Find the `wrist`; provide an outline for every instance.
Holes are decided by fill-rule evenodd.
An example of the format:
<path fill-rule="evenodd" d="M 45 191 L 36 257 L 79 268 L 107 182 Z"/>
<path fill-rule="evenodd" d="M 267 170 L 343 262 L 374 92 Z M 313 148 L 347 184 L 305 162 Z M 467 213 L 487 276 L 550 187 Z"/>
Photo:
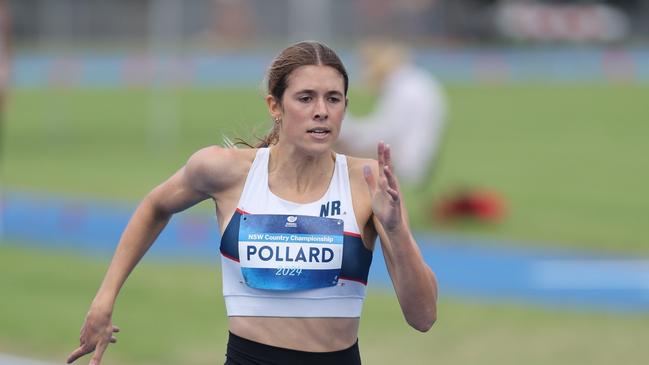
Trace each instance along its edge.
<path fill-rule="evenodd" d="M 403 220 L 401 221 L 391 225 L 388 227 L 384 226 L 384 228 L 387 234 L 391 237 L 398 237 L 409 236 L 410 232 L 409 228 Z"/>
<path fill-rule="evenodd" d="M 112 316 L 113 306 L 113 301 L 100 298 L 96 297 L 91 304 L 89 311 L 90 312 L 98 314 L 103 314 L 108 316 Z"/>

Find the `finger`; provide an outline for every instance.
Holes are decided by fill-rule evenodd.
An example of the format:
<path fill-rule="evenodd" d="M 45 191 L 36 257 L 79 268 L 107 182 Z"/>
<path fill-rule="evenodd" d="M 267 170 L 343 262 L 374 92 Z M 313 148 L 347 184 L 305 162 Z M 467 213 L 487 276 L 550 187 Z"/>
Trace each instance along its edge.
<path fill-rule="evenodd" d="M 115 336 L 111 336 L 110 341 L 110 343 L 115 343 L 117 342 L 117 338 Z"/>
<path fill-rule="evenodd" d="M 383 168 L 385 164 L 385 158 L 384 154 L 385 150 L 385 145 L 384 141 L 380 141 L 378 144 L 377 149 L 377 157 L 379 165 L 379 176 L 382 177 L 383 175 Z"/>
<path fill-rule="evenodd" d="M 385 165 L 389 167 L 391 169 L 393 168 L 392 164 L 391 155 L 391 148 L 389 144 L 386 144 L 384 151 Z"/>
<path fill-rule="evenodd" d="M 399 194 L 397 186 L 395 177 L 391 170 L 387 165 L 384 169 L 386 177 L 385 181 L 385 185 L 383 188 L 390 196 L 394 202 L 399 202 Z"/>
<path fill-rule="evenodd" d="M 398 191 L 398 185 L 395 174 L 392 172 L 392 168 L 390 166 L 386 166 L 384 169 L 387 180 L 388 186 L 396 191 Z"/>
<path fill-rule="evenodd" d="M 386 189 L 387 192 L 391 197 L 394 201 L 395 203 L 399 201 L 399 194 L 397 190 L 390 188 Z"/>
<path fill-rule="evenodd" d="M 103 342 L 103 341 L 99 343 L 98 344 L 89 364 L 90 365 L 100 365 L 103 354 L 106 349 L 108 345 L 108 342 Z"/>
<path fill-rule="evenodd" d="M 112 332 L 113 330 L 114 334 L 116 332 L 120 332 L 120 328 L 116 326 L 113 326 Z"/>
<path fill-rule="evenodd" d="M 370 167 L 366 165 L 363 168 L 363 174 L 366 182 L 368 186 L 369 191 L 372 196 L 375 194 L 376 188 L 376 181 L 374 175 L 373 175 Z"/>
<path fill-rule="evenodd" d="M 385 168 L 381 169 L 383 172 L 383 176 L 381 176 L 379 177 L 377 185 L 378 185 L 378 189 L 382 191 L 386 190 L 388 187 L 388 183 L 387 179 L 385 175 Z"/>
<path fill-rule="evenodd" d="M 71 353 L 68 357 L 66 361 L 67 365 L 75 361 L 80 357 L 92 351 L 88 349 L 84 346 L 80 346 Z"/>

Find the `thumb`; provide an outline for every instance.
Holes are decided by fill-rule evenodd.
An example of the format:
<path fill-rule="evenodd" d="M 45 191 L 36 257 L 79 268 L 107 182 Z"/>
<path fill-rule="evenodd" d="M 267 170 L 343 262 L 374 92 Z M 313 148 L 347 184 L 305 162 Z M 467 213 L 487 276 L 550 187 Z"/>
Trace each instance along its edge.
<path fill-rule="evenodd" d="M 86 350 L 84 346 L 80 346 L 71 353 L 68 357 L 66 361 L 67 365 L 75 361 L 80 357 L 91 351 L 87 350 Z"/>
<path fill-rule="evenodd" d="M 363 168 L 363 172 L 364 178 L 368 186 L 369 191 L 372 196 L 375 194 L 377 183 L 376 185 L 376 180 L 373 174 L 372 173 L 371 168 L 367 165 L 366 164 Z"/>

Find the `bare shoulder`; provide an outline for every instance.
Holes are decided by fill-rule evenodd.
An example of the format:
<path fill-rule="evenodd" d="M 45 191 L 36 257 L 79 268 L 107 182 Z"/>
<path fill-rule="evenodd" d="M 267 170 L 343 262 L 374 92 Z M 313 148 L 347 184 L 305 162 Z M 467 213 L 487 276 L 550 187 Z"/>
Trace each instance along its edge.
<path fill-rule="evenodd" d="M 185 173 L 194 188 L 200 191 L 211 194 L 228 189 L 234 185 L 245 179 L 256 154 L 257 149 L 247 149 L 225 148 L 217 146 L 210 146 L 201 149 L 190 156 L 185 166 Z"/>
<path fill-rule="evenodd" d="M 375 176 L 378 175 L 378 162 L 374 159 L 362 158 L 347 156 L 348 169 L 352 183 L 359 181 L 365 185 L 364 176 L 364 167 L 369 166 Z"/>
<path fill-rule="evenodd" d="M 360 158 L 348 156 L 347 160 L 350 182 L 350 187 L 351 185 L 353 199 L 359 204 L 364 205 L 369 205 L 371 200 L 368 188 L 364 176 L 364 170 L 365 166 L 369 166 L 375 176 L 378 176 L 378 163 L 375 159 Z"/>

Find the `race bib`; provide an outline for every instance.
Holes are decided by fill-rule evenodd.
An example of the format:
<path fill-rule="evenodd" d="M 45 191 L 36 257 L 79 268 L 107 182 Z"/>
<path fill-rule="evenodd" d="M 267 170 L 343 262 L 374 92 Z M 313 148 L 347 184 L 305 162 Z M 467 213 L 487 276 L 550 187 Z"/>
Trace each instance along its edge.
<path fill-rule="evenodd" d="M 238 246 L 241 269 L 245 282 L 250 287 L 258 289 L 291 291 L 336 286 L 342 266 L 344 222 L 340 219 L 307 216 L 285 215 L 246 214 L 240 217 L 239 242 Z"/>

